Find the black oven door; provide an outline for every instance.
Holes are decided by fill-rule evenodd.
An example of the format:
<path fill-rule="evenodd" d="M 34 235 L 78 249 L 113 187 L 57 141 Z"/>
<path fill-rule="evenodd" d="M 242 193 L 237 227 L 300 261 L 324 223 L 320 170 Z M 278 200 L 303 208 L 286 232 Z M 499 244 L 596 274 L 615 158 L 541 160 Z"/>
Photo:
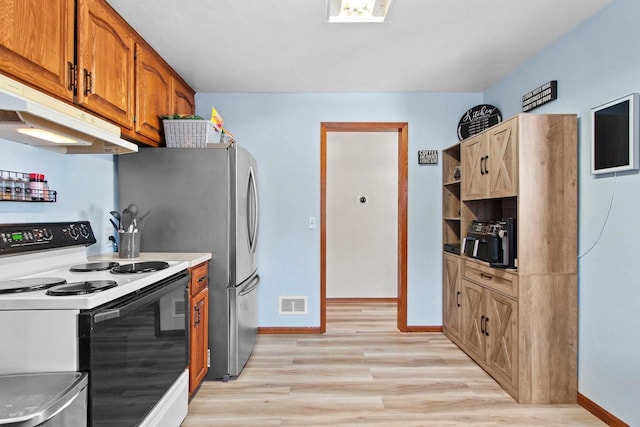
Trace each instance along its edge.
<path fill-rule="evenodd" d="M 138 424 L 162 397 L 188 365 L 188 273 L 184 271 L 167 279 L 97 308 L 79 313 L 79 349 L 80 369 L 89 372 L 89 426 L 133 426 Z"/>

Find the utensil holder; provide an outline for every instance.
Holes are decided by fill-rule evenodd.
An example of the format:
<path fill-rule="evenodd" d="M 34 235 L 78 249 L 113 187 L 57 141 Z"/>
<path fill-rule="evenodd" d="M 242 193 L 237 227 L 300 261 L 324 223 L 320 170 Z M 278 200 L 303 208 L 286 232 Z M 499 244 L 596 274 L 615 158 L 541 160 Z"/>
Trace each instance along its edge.
<path fill-rule="evenodd" d="M 138 231 L 130 232 L 118 231 L 119 239 L 119 258 L 134 258 L 139 257 L 140 249 L 140 241 L 141 235 Z"/>

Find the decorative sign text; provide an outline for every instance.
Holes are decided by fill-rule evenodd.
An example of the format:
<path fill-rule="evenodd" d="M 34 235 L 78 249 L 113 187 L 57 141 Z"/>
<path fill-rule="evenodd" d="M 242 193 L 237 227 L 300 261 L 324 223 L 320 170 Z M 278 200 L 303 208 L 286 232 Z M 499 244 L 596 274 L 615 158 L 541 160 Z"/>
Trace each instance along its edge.
<path fill-rule="evenodd" d="M 438 151 L 436 150 L 419 150 L 418 153 L 418 164 L 437 164 L 438 162 Z"/>
<path fill-rule="evenodd" d="M 470 109 L 462 116 L 459 122 L 457 131 L 459 140 L 461 141 L 471 136 L 481 132 L 492 126 L 501 122 L 503 117 L 497 107 L 487 104 L 481 104 Z"/>
<path fill-rule="evenodd" d="M 527 112 L 532 110 L 556 99 L 557 99 L 557 81 L 553 80 L 529 92 L 522 97 L 522 111 Z"/>

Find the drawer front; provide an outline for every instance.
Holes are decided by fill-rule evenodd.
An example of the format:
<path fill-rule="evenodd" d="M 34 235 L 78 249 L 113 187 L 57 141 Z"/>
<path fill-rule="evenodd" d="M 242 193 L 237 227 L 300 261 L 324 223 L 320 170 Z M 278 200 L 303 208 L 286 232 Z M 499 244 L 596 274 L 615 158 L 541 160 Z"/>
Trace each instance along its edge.
<path fill-rule="evenodd" d="M 208 264 L 209 263 L 205 262 L 191 269 L 191 273 L 190 292 L 191 296 L 194 296 L 204 289 L 208 287 Z"/>
<path fill-rule="evenodd" d="M 485 266 L 471 261 L 465 261 L 463 274 L 465 278 L 481 285 L 517 299 L 518 297 L 518 279 L 516 275 L 506 272 L 506 271 Z"/>

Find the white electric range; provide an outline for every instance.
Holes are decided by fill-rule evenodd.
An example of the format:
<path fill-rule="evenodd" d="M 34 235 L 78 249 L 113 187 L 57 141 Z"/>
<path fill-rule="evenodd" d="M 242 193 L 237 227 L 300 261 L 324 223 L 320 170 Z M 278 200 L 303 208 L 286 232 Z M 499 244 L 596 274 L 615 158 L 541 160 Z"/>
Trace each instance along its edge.
<path fill-rule="evenodd" d="M 188 312 L 187 305 L 188 263 L 175 261 L 121 262 L 88 262 L 85 247 L 97 242 L 88 221 L 63 223 L 10 224 L 0 226 L 0 374 L 72 371 L 89 372 L 89 425 L 173 425 L 178 426 L 186 416 L 188 400 Z M 113 412 L 114 404 L 124 409 Z"/>

